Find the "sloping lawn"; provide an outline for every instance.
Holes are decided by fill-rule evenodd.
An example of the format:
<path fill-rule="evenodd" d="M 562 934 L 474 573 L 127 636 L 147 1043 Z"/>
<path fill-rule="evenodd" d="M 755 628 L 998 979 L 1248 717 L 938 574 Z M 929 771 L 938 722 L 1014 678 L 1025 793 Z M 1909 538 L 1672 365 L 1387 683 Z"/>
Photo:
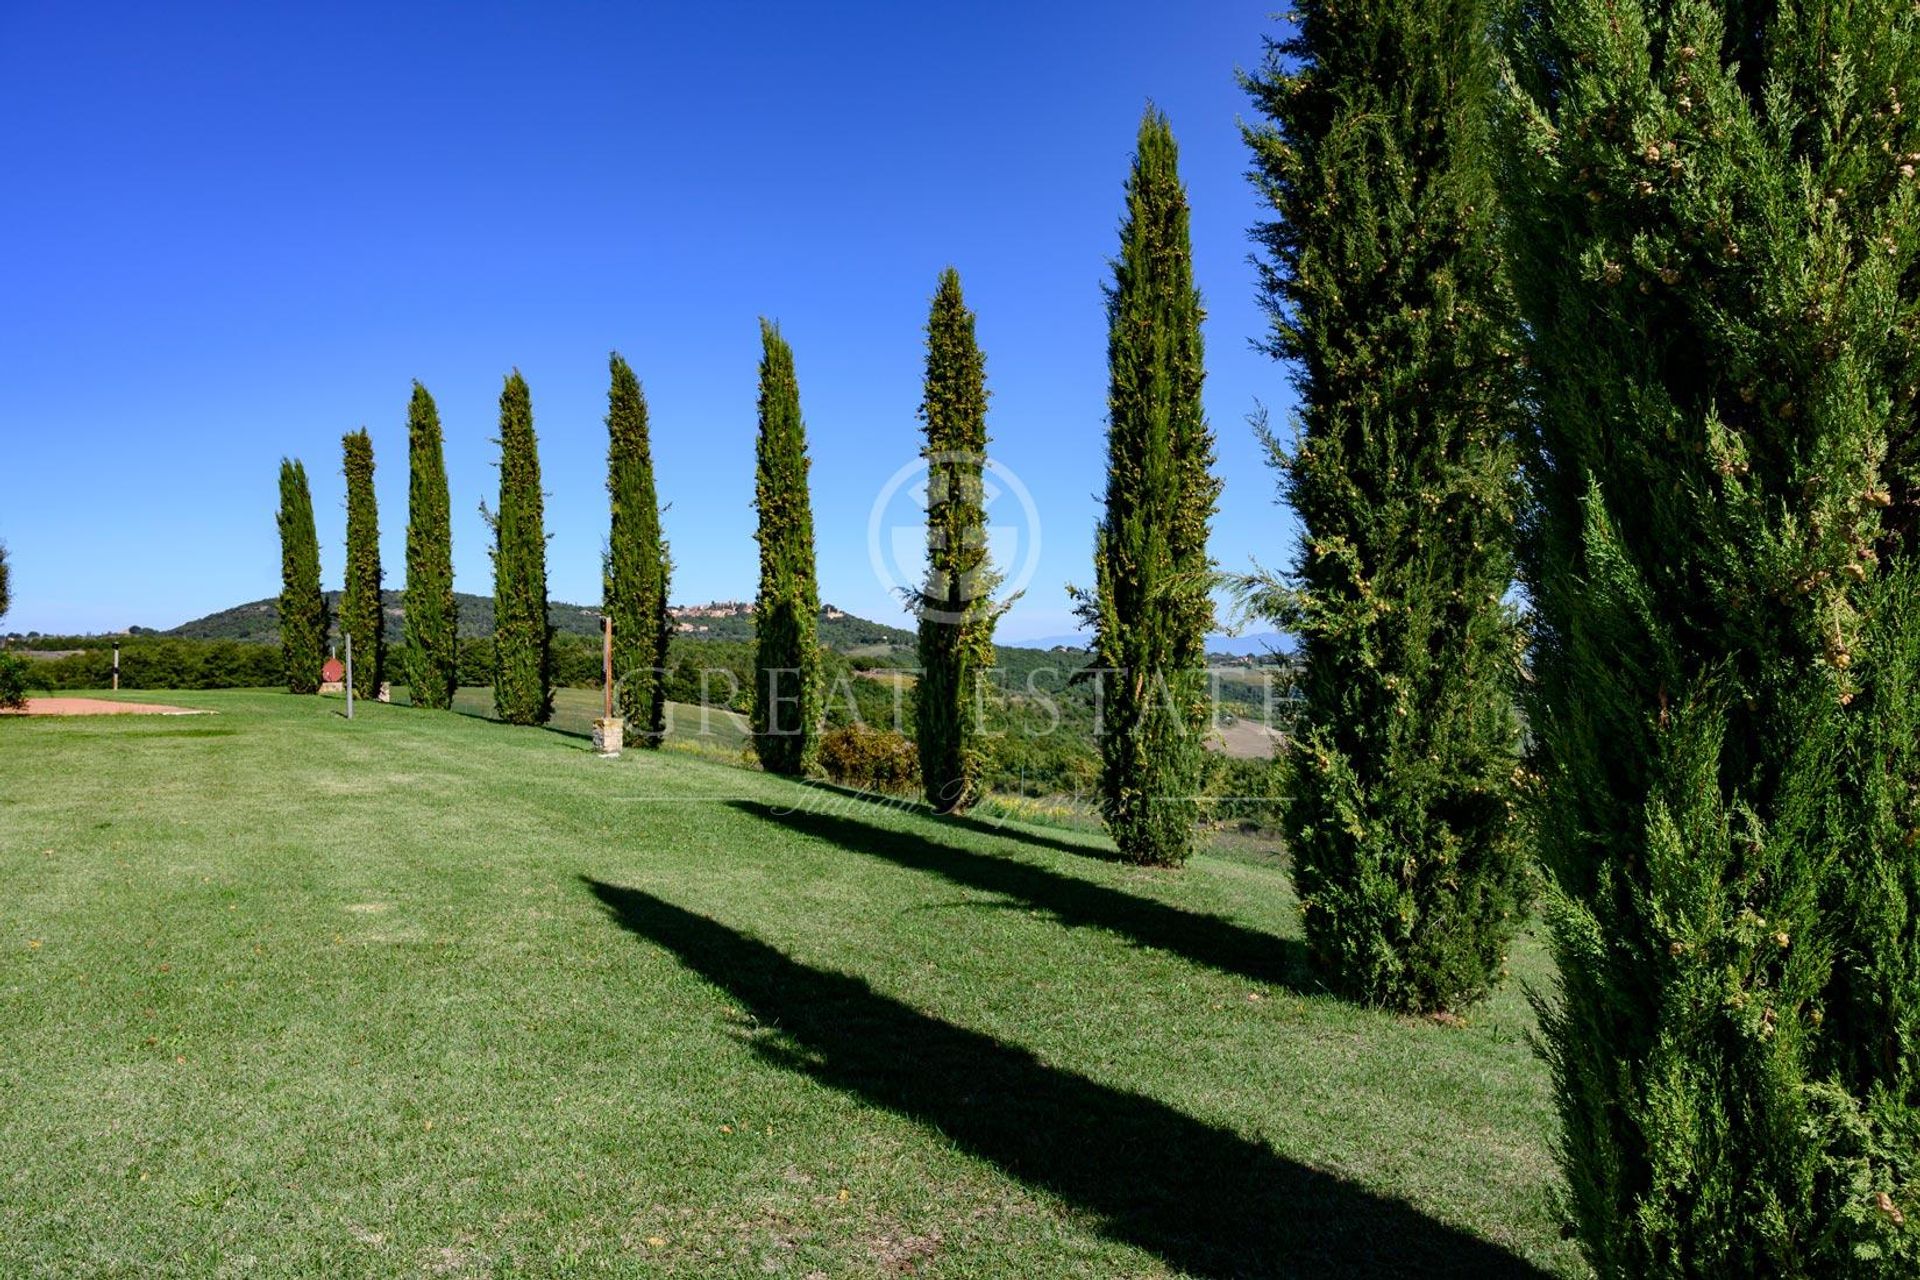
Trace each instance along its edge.
<path fill-rule="evenodd" d="M 1101 859 L 1096 839 L 936 820 L 667 751 L 601 761 L 573 736 L 365 702 L 351 724 L 337 703 L 270 693 L 167 694 L 218 716 L 0 722 L 0 1276 L 1125 1276 L 1578 1274 L 1554 1214 L 1547 1079 L 1524 1042 L 1531 1021 L 1518 982 L 1545 978 L 1541 948 L 1524 941 L 1512 983 L 1462 1028 L 1362 1011 L 1304 989 L 1294 908 L 1281 867 L 1260 851 L 1205 856 L 1182 873 L 1136 871 Z"/>

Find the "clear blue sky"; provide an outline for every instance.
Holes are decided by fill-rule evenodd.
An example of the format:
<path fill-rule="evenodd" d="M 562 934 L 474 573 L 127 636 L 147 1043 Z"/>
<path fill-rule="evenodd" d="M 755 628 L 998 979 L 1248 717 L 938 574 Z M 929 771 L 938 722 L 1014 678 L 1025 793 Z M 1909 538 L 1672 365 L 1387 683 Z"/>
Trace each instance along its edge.
<path fill-rule="evenodd" d="M 1085 582 L 1102 478 L 1105 385 L 1103 300 L 1134 132 L 1149 98 L 1171 116 L 1192 201 L 1197 270 L 1208 307 L 1209 403 L 1225 486 L 1213 547 L 1224 567 L 1285 563 L 1295 535 L 1244 417 L 1258 398 L 1281 415 L 1290 401 L 1284 368 L 1248 348 L 1260 331 L 1245 231 L 1261 214 L 1246 181 L 1235 68 L 1254 66 L 1273 23 L 1267 1 L 967 4 L 86 5 L 0 2 L 0 239 L 8 246 L 0 273 L 0 533 L 14 561 L 14 606 L 4 630 L 58 632 L 168 625 L 277 591 L 276 466 L 282 454 L 303 458 L 313 479 L 327 585 L 338 585 L 344 522 L 339 436 L 364 424 L 374 435 L 387 585 L 402 586 L 406 491 L 404 407 L 417 376 L 437 397 L 447 434 L 459 589 L 492 590 L 479 504 L 496 490 L 493 439 L 501 377 L 517 365 L 531 385 L 548 502 L 553 598 L 596 603 L 607 510 L 604 489 L 606 352 L 621 349 L 646 387 L 678 602 L 752 595 L 756 570 L 751 503 L 758 315 L 777 317 L 793 345 L 810 439 L 823 598 L 870 617 L 902 616 L 869 558 L 869 511 L 892 475 L 915 456 L 925 308 L 943 265 L 959 267 L 987 355 L 995 454 L 1032 492 L 1043 548 L 1026 595 L 1001 632 L 1015 640 L 1071 630 L 1065 582 Z"/>

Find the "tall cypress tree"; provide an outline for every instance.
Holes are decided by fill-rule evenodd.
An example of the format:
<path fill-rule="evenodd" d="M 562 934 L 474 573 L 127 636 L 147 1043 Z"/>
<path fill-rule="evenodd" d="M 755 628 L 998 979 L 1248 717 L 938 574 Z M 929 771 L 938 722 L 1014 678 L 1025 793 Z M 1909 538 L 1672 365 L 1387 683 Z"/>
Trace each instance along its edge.
<path fill-rule="evenodd" d="M 1265 121 L 1244 131 L 1255 160 L 1253 181 L 1278 218 L 1256 228 L 1263 301 L 1273 321 L 1266 349 L 1294 365 L 1302 428 L 1295 448 L 1265 437 L 1304 536 L 1290 581 L 1262 592 L 1268 613 L 1301 639 L 1303 723 L 1290 748 L 1292 781 L 1283 819 L 1312 963 L 1327 986 L 1352 998 L 1411 1011 L 1447 1010 L 1478 998 L 1498 976 L 1525 897 L 1527 859 L 1515 824 L 1517 624 L 1503 598 L 1512 577 L 1518 388 L 1491 139 L 1495 57 L 1488 0 L 1380 0 L 1356 5 L 1304 0 L 1292 39 L 1269 42 L 1265 69 L 1244 82 Z"/>
<path fill-rule="evenodd" d="M 647 403 L 638 380 L 620 353 L 610 355 L 608 490 L 611 501 L 611 523 L 604 586 L 604 611 L 613 622 L 614 667 L 618 692 L 617 711 L 625 718 L 627 742 L 648 746 L 659 746 L 665 727 L 667 649 L 673 630 L 668 610 L 671 564 L 663 536 L 650 445 Z"/>
<path fill-rule="evenodd" d="M 0 544 L 0 618 L 4 618 L 10 607 L 10 572 L 5 544 Z"/>
<path fill-rule="evenodd" d="M 282 551 L 282 590 L 278 603 L 279 627 L 289 693 L 312 694 L 319 690 L 328 627 L 327 606 L 321 587 L 320 553 L 308 481 L 302 462 L 282 458 L 279 477 L 280 501 L 277 519 Z"/>
<path fill-rule="evenodd" d="M 543 724 L 552 711 L 552 630 L 548 617 L 543 499 L 529 388 L 517 369 L 506 378 L 500 401 L 500 486 L 498 510 L 488 516 L 496 538 L 492 554 L 495 578 L 494 699 L 497 716 L 509 724 Z"/>
<path fill-rule="evenodd" d="M 1101 794 L 1103 815 L 1123 857 L 1141 864 L 1179 865 L 1192 853 L 1208 708 L 1204 641 L 1213 623 L 1208 533 L 1220 486 L 1212 474 L 1213 440 L 1203 412 L 1202 305 L 1193 277 L 1187 197 L 1177 173 L 1177 148 L 1166 116 L 1150 107 L 1143 118 L 1126 191 L 1127 211 L 1107 298 L 1110 379 L 1107 489 L 1104 516 L 1096 532 L 1094 593 L 1079 610 L 1094 629 L 1095 665 L 1102 670 Z"/>
<path fill-rule="evenodd" d="M 965 811 L 978 799 L 983 759 L 977 745 L 980 687 L 994 663 L 993 633 L 998 614 L 992 595 L 996 582 L 987 539 L 984 484 L 987 398 L 983 357 L 975 338 L 975 315 L 966 307 L 957 270 L 950 267 L 941 274 L 927 325 L 927 357 L 921 417 L 926 432 L 923 453 L 928 465 L 928 577 L 914 600 L 918 621 L 919 678 L 916 687 L 916 728 L 923 787 L 928 803 L 938 812 Z"/>
<path fill-rule="evenodd" d="M 377 509 L 373 484 L 374 458 L 370 437 L 364 428 L 343 436 L 344 467 L 347 495 L 347 536 L 345 569 L 339 619 L 342 631 L 353 638 L 354 693 L 364 698 L 375 697 L 384 679 L 385 646 L 381 564 L 379 555 Z"/>
<path fill-rule="evenodd" d="M 762 318 L 763 353 L 759 373 L 756 491 L 760 576 L 755 608 L 756 657 L 752 722 L 755 750 L 764 769 L 797 777 L 809 770 L 815 755 L 820 692 L 817 636 L 820 610 L 815 570 L 815 550 L 808 481 L 809 463 L 792 353 L 777 326 Z"/>
<path fill-rule="evenodd" d="M 410 478 L 406 565 L 403 665 L 413 706 L 441 709 L 450 708 L 457 683 L 458 648 L 447 475 L 443 455 L 442 432 L 435 404 L 424 385 L 414 382 L 408 416 Z"/>
<path fill-rule="evenodd" d="M 1541 1024 L 1557 1090 L 1570 1207 L 1586 1254 L 1600 1275 L 1915 1275 L 1920 1258 L 1920 570 L 1916 570 L 1916 357 L 1920 355 L 1920 18 L 1907 0 L 1709 4 L 1694 0 L 1542 0 L 1519 13 L 1509 195 L 1536 421 L 1525 454 L 1530 496 L 1522 563 L 1538 622 L 1529 710 L 1546 791 L 1541 850 L 1559 892 L 1550 919 L 1560 987 Z"/>

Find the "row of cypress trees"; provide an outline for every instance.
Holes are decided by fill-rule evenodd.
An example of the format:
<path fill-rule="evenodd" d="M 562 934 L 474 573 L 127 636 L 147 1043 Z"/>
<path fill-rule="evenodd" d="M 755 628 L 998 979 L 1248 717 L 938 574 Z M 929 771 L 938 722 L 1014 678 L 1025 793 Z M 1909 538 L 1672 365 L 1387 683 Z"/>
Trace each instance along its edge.
<path fill-rule="evenodd" d="M 611 358 L 608 489 L 615 503 L 606 581 L 607 609 L 620 640 L 621 704 L 636 742 L 657 742 L 664 697 L 660 676 L 669 632 L 665 607 L 669 561 L 660 533 L 643 397 L 630 369 L 616 352 Z M 517 370 L 506 378 L 500 400 L 500 487 L 497 508 L 481 508 L 494 534 L 495 619 L 493 692 L 496 714 L 507 723 L 541 724 L 551 715 L 553 678 L 546 578 L 546 543 L 537 446 L 529 388 Z M 458 623 L 453 586 L 450 510 L 442 431 L 435 403 L 426 388 L 415 381 L 408 410 L 409 482 L 403 670 L 414 706 L 449 708 L 457 683 Z M 278 518 L 283 560 L 280 627 L 289 691 L 308 694 L 318 689 L 330 625 L 320 582 L 319 551 L 307 474 L 301 461 L 282 459 Z M 348 514 L 346 568 L 338 624 L 355 639 L 355 693 L 372 697 L 387 679 L 373 449 L 363 428 L 342 438 Z"/>
<path fill-rule="evenodd" d="M 1204 642 L 1213 622 L 1207 536 L 1220 485 L 1212 473 L 1213 441 L 1201 407 L 1203 310 L 1193 278 L 1187 198 L 1177 172 L 1177 150 L 1166 116 L 1150 108 L 1141 123 L 1108 308 L 1110 381 L 1107 510 L 1096 534 L 1096 587 L 1082 598 L 1103 680 L 1102 810 L 1125 858 L 1174 866 L 1191 854 L 1207 707 Z M 965 811 L 980 796 L 980 715 L 1000 612 L 985 526 L 986 368 L 956 270 L 941 274 L 929 313 L 922 418 L 928 481 L 928 573 L 907 603 L 917 616 L 920 665 L 918 740 L 924 790 L 936 812 Z M 805 431 L 791 349 L 774 323 L 762 319 L 755 504 L 760 554 L 752 724 L 759 762 L 770 771 L 801 776 L 814 766 L 821 699 L 817 632 L 819 604 Z M 670 557 L 661 532 L 644 394 L 630 367 L 616 352 L 610 359 L 608 487 L 613 517 L 604 572 L 606 611 L 613 621 L 619 704 L 633 742 L 656 743 L 663 728 Z M 546 619 L 545 550 L 537 452 L 528 387 L 515 371 L 500 397 L 500 506 L 484 512 L 495 535 L 495 712 L 509 723 L 541 723 L 551 714 L 550 628 Z M 447 492 L 438 416 L 429 393 L 416 382 L 409 410 L 410 480 L 405 669 L 417 705 L 448 706 L 454 687 L 455 630 Z M 327 628 L 304 468 L 282 463 L 283 633 L 291 689 L 315 688 Z M 354 671 L 363 692 L 378 688 L 384 669 L 371 443 L 363 430 L 346 438 L 350 545 L 342 628 L 375 638 Z"/>
<path fill-rule="evenodd" d="M 1256 183 L 1277 216 L 1257 230 L 1272 353 L 1293 363 L 1301 406 L 1298 440 L 1271 446 L 1305 536 L 1291 574 L 1258 597 L 1303 638 L 1307 725 L 1295 744 L 1287 822 L 1313 962 L 1328 983 L 1357 998 L 1414 1010 L 1457 1008 L 1493 981 L 1528 891 L 1528 847 L 1537 848 L 1559 992 L 1540 1006 L 1544 1050 L 1553 1071 L 1572 1229 L 1600 1275 L 1912 1275 L 1920 1259 L 1920 889 L 1920 519 L 1915 518 L 1920 264 L 1920 14 L 1896 0 L 1727 2 L 1692 0 L 1302 0 L 1295 31 L 1245 83 L 1263 119 L 1248 129 Z M 1519 768 L 1518 693 L 1531 739 L 1530 768 Z M 1516 568 L 1529 612 L 1507 599 Z"/>

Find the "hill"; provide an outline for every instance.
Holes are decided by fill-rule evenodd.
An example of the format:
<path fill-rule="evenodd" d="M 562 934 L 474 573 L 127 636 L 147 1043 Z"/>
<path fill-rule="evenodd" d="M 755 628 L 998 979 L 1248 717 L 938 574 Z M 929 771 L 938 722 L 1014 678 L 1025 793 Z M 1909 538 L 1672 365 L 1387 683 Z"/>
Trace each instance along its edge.
<path fill-rule="evenodd" d="M 235 606 L 191 621 L 162 634 L 193 639 L 220 639 L 256 643 L 279 643 L 277 600 L 272 597 Z M 459 592 L 456 596 L 461 638 L 476 638 L 493 634 L 493 598 Z M 598 636 L 600 629 L 598 609 L 557 602 L 549 604 L 549 620 L 559 633 Z M 385 591 L 382 598 L 388 640 L 396 644 L 402 637 L 404 613 L 404 591 Z M 330 615 L 337 613 L 340 592 L 326 592 Z"/>
<path fill-rule="evenodd" d="M 191 639 L 228 640 L 255 643 L 278 643 L 277 600 L 272 597 L 235 606 L 188 622 L 161 634 Z M 911 631 L 850 615 L 830 605 L 822 608 L 820 631 L 822 643 L 837 651 L 911 649 L 916 639 Z M 750 606 L 730 603 L 675 607 L 681 633 L 692 639 L 748 641 L 753 633 Z M 599 607 L 551 601 L 548 616 L 557 633 L 597 637 L 601 628 Z M 493 634 L 493 599 L 487 596 L 456 593 L 460 637 L 479 638 Z M 396 644 L 403 638 L 404 592 L 390 591 L 382 593 L 388 641 Z M 329 611 L 337 611 L 340 592 L 327 592 Z"/>

